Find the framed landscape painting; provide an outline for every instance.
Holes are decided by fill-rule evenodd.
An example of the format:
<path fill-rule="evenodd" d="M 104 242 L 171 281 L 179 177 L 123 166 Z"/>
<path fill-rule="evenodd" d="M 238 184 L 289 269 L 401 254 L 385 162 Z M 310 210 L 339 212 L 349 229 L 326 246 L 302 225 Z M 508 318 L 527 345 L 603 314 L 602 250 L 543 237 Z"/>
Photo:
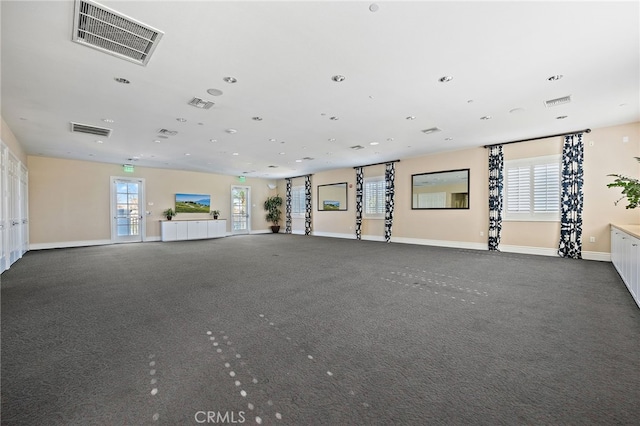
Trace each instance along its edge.
<path fill-rule="evenodd" d="M 190 194 L 176 193 L 175 208 L 176 213 L 210 213 L 211 198 L 210 195 L 196 194 Z"/>

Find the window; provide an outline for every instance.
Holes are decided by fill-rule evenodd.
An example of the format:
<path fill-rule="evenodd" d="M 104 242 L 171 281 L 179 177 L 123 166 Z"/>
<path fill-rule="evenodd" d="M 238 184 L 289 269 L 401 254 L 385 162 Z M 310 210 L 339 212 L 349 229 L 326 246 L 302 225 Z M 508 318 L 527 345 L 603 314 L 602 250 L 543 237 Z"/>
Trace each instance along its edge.
<path fill-rule="evenodd" d="M 385 212 L 385 191 L 386 185 L 384 177 L 375 177 L 375 178 L 364 179 L 363 208 L 363 217 L 368 218 L 384 218 Z"/>
<path fill-rule="evenodd" d="M 560 155 L 547 156 L 505 161 L 504 166 L 505 173 L 504 192 L 504 204 L 503 219 L 507 221 L 560 221 Z"/>
<path fill-rule="evenodd" d="M 306 211 L 305 196 L 305 186 L 296 186 L 292 187 L 291 194 L 291 211 L 292 217 L 300 217 L 304 216 Z"/>

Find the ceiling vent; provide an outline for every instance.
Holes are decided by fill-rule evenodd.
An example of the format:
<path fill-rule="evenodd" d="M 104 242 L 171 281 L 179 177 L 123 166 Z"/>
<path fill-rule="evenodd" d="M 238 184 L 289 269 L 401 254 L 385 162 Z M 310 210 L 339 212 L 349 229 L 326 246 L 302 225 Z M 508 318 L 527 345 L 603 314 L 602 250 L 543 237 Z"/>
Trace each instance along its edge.
<path fill-rule="evenodd" d="M 351 146 L 350 149 L 355 150 L 359 150 L 364 149 L 364 146 L 358 145 L 354 145 L 356 146 Z"/>
<path fill-rule="evenodd" d="M 189 100 L 188 104 L 201 109 L 210 109 L 214 104 L 214 102 L 208 101 L 195 97 L 190 101 Z"/>
<path fill-rule="evenodd" d="M 165 129 L 163 128 L 164 129 L 160 129 L 158 132 L 159 135 L 168 136 L 173 136 L 177 135 L 178 132 L 177 131 Z"/>
<path fill-rule="evenodd" d="M 438 132 L 443 130 L 437 127 L 433 127 L 431 128 L 422 130 L 423 133 L 428 134 L 429 134 L 433 133 Z"/>
<path fill-rule="evenodd" d="M 75 4 L 74 21 L 72 41 L 138 64 L 146 66 L 164 32 L 160 31 L 99 4 L 89 0 L 76 0 Z"/>
<path fill-rule="evenodd" d="M 303 157 L 303 160 L 314 160 L 314 158 L 312 157 Z"/>
<path fill-rule="evenodd" d="M 545 101 L 544 103 L 547 108 L 564 104 L 572 102 L 571 101 L 571 95 L 568 95 L 563 97 Z"/>
<path fill-rule="evenodd" d="M 78 123 L 74 122 L 71 122 L 71 130 L 72 132 L 89 134 L 94 135 L 106 137 L 110 137 L 112 130 L 113 129 L 105 128 Z"/>

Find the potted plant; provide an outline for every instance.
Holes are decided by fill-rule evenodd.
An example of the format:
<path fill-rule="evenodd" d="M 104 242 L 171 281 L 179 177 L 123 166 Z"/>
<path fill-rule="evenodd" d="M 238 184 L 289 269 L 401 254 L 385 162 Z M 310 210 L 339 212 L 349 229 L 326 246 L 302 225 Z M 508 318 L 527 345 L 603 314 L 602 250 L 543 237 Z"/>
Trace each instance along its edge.
<path fill-rule="evenodd" d="M 616 177 L 613 183 L 608 184 L 607 187 L 619 187 L 623 188 L 622 192 L 623 196 L 615 202 L 616 205 L 620 201 L 627 197 L 627 203 L 626 209 L 634 209 L 638 207 L 640 203 L 640 180 L 626 176 L 617 174 L 609 174 L 608 176 Z M 640 162 L 640 157 L 634 157 L 638 161 Z"/>
<path fill-rule="evenodd" d="M 220 211 L 218 210 L 212 210 L 210 213 L 210 214 L 213 218 L 214 219 L 218 219 L 219 214 L 220 216 Z"/>
<path fill-rule="evenodd" d="M 267 212 L 265 219 L 268 221 L 273 223 L 271 229 L 273 233 L 278 233 L 280 229 L 279 222 L 281 218 L 282 211 L 280 209 L 283 203 L 283 199 L 278 195 L 267 198 L 264 203 L 264 208 Z"/>
<path fill-rule="evenodd" d="M 177 213 L 171 208 L 169 208 L 165 210 L 161 213 L 168 219 L 166 220 L 172 220 L 172 217 L 177 215 Z"/>

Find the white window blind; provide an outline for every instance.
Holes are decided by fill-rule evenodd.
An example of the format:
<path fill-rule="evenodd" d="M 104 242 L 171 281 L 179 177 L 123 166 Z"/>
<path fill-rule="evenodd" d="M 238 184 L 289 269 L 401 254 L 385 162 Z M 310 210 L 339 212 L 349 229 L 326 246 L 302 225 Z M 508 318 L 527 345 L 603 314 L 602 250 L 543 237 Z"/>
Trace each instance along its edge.
<path fill-rule="evenodd" d="M 385 191 L 386 185 L 383 177 L 364 179 L 363 208 L 363 216 L 366 218 L 383 218 L 385 213 Z"/>
<path fill-rule="evenodd" d="M 292 187 L 291 194 L 291 210 L 292 216 L 303 216 L 306 210 L 305 201 L 305 186 L 298 186 Z"/>
<path fill-rule="evenodd" d="M 559 221 L 560 217 L 560 155 L 539 157 L 505 161 L 504 213 L 503 218 L 507 221 Z"/>

